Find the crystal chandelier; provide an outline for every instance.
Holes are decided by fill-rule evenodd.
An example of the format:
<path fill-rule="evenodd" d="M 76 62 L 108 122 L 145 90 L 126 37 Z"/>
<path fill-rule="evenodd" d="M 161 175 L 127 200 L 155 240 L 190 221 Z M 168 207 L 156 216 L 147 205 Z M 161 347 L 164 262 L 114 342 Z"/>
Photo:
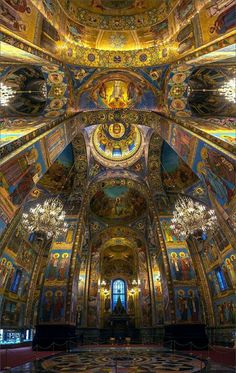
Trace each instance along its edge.
<path fill-rule="evenodd" d="M 209 89 L 205 88 L 197 89 L 193 88 L 189 85 L 187 89 L 187 93 L 188 97 L 191 93 L 198 92 L 214 92 L 218 93 L 222 96 L 224 96 L 224 98 L 233 103 L 236 103 L 236 78 L 234 78 L 224 83 L 221 87 L 217 88 L 213 88 Z"/>
<path fill-rule="evenodd" d="M 6 106 L 8 105 L 10 100 L 15 96 L 16 92 L 10 87 L 5 85 L 4 83 L 0 82 L 0 105 L 2 106 Z"/>
<path fill-rule="evenodd" d="M 227 100 L 233 103 L 236 103 L 236 78 L 231 79 L 231 80 L 224 83 L 223 86 L 218 89 L 219 93 L 224 96 Z"/>
<path fill-rule="evenodd" d="M 195 237 L 199 237 L 199 232 L 202 237 L 202 234 L 206 234 L 207 231 L 212 230 L 216 226 L 217 220 L 214 210 L 207 210 L 205 206 L 199 203 L 194 201 L 190 198 L 186 197 L 180 197 L 175 205 L 175 210 L 173 213 L 173 217 L 171 220 L 172 224 L 170 227 L 175 235 L 181 239 L 187 239 L 190 235 L 194 235 Z"/>
<path fill-rule="evenodd" d="M 14 98 L 16 94 L 25 93 L 31 94 L 32 93 L 38 93 L 38 94 L 43 96 L 46 100 L 47 96 L 47 88 L 46 81 L 45 83 L 44 81 L 39 90 L 31 91 L 33 90 L 29 90 L 23 91 L 25 90 L 17 91 L 13 90 L 10 86 L 5 85 L 4 83 L 0 82 L 0 106 L 6 106 L 9 104 L 10 100 Z"/>
<path fill-rule="evenodd" d="M 67 222 L 64 222 L 65 216 L 65 212 L 63 209 L 63 205 L 61 201 L 57 198 L 47 199 L 43 204 L 37 204 L 35 208 L 31 208 L 28 213 L 23 213 L 22 218 L 22 224 L 25 229 L 30 233 L 36 232 L 40 232 L 45 233 L 48 239 L 53 237 L 57 237 L 61 234 L 66 232 L 68 228 Z"/>

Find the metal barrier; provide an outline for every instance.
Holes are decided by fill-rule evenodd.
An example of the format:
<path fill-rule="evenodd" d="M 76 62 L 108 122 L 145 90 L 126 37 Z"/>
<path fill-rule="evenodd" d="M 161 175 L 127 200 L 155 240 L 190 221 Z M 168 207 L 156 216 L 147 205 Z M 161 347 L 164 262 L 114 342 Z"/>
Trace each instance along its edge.
<path fill-rule="evenodd" d="M 182 347 L 185 354 L 193 355 L 193 351 L 196 358 L 203 359 L 203 351 L 205 350 L 207 353 L 207 358 L 205 355 L 205 358 L 209 363 L 211 359 L 210 356 L 210 352 L 213 351 L 217 352 L 217 354 L 225 354 L 232 353 L 232 351 L 236 351 L 234 348 L 226 350 L 220 350 L 220 345 L 217 349 L 217 346 L 213 345 L 198 346 L 191 342 L 183 344 L 179 343 L 174 340 L 169 340 L 171 341 L 165 342 L 165 346 L 160 344 L 159 345 L 165 348 L 168 352 L 176 353 L 176 347 Z M 42 358 L 42 356 L 40 356 L 40 352 L 45 351 L 52 351 L 54 355 L 65 351 L 64 349 L 59 350 L 55 350 L 56 347 L 66 347 L 66 351 L 67 353 L 73 351 L 78 350 L 79 346 L 81 349 L 81 344 L 78 343 L 78 337 L 74 337 L 62 343 L 53 343 L 48 346 L 42 346 L 38 345 L 34 346 L 35 355 L 31 356 L 35 358 L 29 361 L 36 361 Z M 84 347 L 94 345 L 96 346 L 109 344 L 110 340 L 102 340 L 98 338 L 94 339 L 88 344 L 84 344 Z M 2 371 L 9 371 L 12 369 L 9 365 L 9 351 L 12 349 L 6 349 L 5 362 L 5 366 Z M 140 341 L 130 339 L 130 341 L 122 344 L 122 345 L 128 349 L 135 345 L 140 344 Z M 150 343 L 150 339 L 145 337 L 142 341 L 144 345 L 146 340 L 148 345 L 154 344 L 158 348 L 158 344 L 154 343 L 155 342 Z M 120 346 L 121 344 L 116 339 L 113 346 Z M 184 351 L 185 346 L 186 348 L 190 347 L 190 350 Z M 115 366 L 117 369 L 117 360 Z"/>

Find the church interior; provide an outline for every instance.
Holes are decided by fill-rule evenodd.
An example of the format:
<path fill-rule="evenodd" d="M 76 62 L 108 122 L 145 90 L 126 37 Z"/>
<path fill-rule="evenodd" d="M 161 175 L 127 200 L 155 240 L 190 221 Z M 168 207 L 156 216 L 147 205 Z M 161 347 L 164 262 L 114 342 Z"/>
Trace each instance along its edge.
<path fill-rule="evenodd" d="M 236 52 L 236 3 L 231 0 L 0 0 L 0 260 L 0 370 L 15 372 L 72 372 L 114 373 L 186 371 L 191 372 L 235 372 L 236 330 Z"/>

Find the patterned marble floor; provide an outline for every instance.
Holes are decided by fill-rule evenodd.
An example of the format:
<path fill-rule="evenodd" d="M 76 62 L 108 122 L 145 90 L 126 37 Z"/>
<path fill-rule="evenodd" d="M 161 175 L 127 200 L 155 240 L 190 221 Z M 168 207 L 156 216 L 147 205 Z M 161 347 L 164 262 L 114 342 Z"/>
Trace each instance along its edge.
<path fill-rule="evenodd" d="M 52 357 L 48 357 L 33 363 L 28 363 L 21 366 L 11 369 L 11 373 L 55 373 L 53 372 L 62 373 L 68 372 L 71 373 L 81 373 L 85 372 L 90 373 L 148 373 L 187 372 L 225 372 L 231 372 L 235 371 L 222 367 L 216 370 L 212 370 L 205 366 L 205 362 L 195 357 L 178 353 L 174 353 L 154 348 L 134 348 L 122 347 L 118 348 L 112 347 L 108 348 L 84 349 L 80 351 L 68 353 L 63 353 Z"/>

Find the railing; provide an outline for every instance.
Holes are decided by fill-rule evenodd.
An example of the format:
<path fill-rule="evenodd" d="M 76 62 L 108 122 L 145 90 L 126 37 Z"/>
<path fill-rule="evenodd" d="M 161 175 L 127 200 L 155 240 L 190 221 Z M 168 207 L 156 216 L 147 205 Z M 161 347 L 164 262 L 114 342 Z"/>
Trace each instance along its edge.
<path fill-rule="evenodd" d="M 209 366 L 211 359 L 211 353 L 216 352 L 219 359 L 222 355 L 234 354 L 234 360 L 236 356 L 236 348 L 224 348 L 222 351 L 221 346 L 210 345 L 200 346 L 190 342 L 183 344 L 179 343 L 174 340 L 171 340 L 167 342 L 158 344 L 153 342 L 151 344 L 149 340 L 153 340 L 153 336 L 148 336 L 146 335 L 141 343 L 143 344 L 149 345 L 151 349 L 161 347 L 163 352 L 169 352 L 173 354 L 187 354 L 193 356 L 201 361 L 201 369 L 206 361 Z M 84 347 L 95 346 L 111 345 L 114 347 L 122 346 L 129 349 L 140 344 L 140 340 L 122 340 L 113 338 L 112 341 L 109 337 L 107 340 L 98 338 L 91 340 L 87 337 L 85 343 L 78 343 L 78 337 L 73 337 L 61 343 L 56 343 L 54 342 L 47 346 L 35 345 L 32 351 L 32 355 L 29 361 L 37 361 L 44 357 L 43 355 L 43 351 L 51 352 L 50 355 L 61 353 L 62 351 L 67 353 L 75 351 Z M 3 371 L 11 371 L 10 362 L 10 353 L 11 349 L 7 348 L 4 348 L 5 352 L 1 354 L 2 366 Z M 17 365 L 25 364 L 27 360 L 21 362 Z M 181 347 L 182 352 L 178 351 Z"/>

